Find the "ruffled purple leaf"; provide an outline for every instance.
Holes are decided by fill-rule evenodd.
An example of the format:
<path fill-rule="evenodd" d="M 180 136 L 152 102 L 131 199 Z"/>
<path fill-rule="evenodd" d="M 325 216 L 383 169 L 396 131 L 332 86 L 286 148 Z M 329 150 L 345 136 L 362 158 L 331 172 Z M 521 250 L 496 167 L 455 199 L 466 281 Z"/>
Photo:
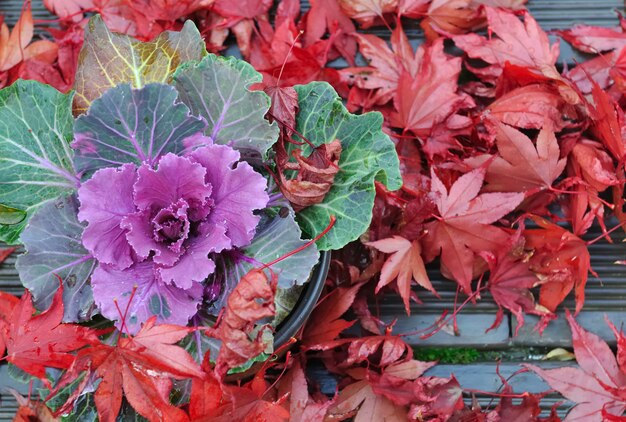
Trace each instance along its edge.
<path fill-rule="evenodd" d="M 137 212 L 133 199 L 133 192 L 136 179 L 136 167 L 132 164 L 127 164 L 119 168 L 108 168 L 97 171 L 92 178 L 83 184 L 78 191 L 80 206 L 78 217 L 80 221 L 86 221 L 88 225 L 83 234 L 83 244 L 100 263 L 113 264 L 121 269 L 129 267 L 135 261 L 134 252 L 126 237 L 127 229 L 120 227 L 124 216 Z"/>
<path fill-rule="evenodd" d="M 124 270 L 119 270 L 107 265 L 100 265 L 93 274 L 91 281 L 95 300 L 103 316 L 111 320 L 115 320 L 117 328 L 121 328 L 121 317 L 119 309 L 123 313 L 128 309 L 125 322 L 127 330 L 130 334 L 136 333 L 147 319 L 156 315 L 158 323 L 165 323 L 181 325 L 186 325 L 191 317 L 196 314 L 198 306 L 201 302 L 203 289 L 199 283 L 192 283 L 189 289 L 181 289 L 176 286 L 162 283 L 157 273 L 157 267 L 151 262 L 147 261 L 135 264 Z M 132 293 L 135 285 L 137 289 Z"/>
<path fill-rule="evenodd" d="M 224 227 L 206 222 L 200 225 L 197 229 L 197 235 L 190 241 L 185 254 L 181 256 L 180 260 L 174 265 L 170 267 L 159 267 L 158 271 L 161 278 L 164 283 L 173 283 L 182 288 L 189 288 L 193 282 L 201 282 L 214 272 L 215 264 L 212 259 L 208 258 L 209 253 L 218 253 L 231 247 L 231 240 L 226 236 Z"/>
<path fill-rule="evenodd" d="M 60 285 L 57 276 L 61 278 L 63 284 L 64 322 L 74 322 L 90 320 L 95 310 L 89 279 L 96 265 L 96 261 L 82 245 L 81 238 L 84 228 L 77 220 L 78 203 L 74 196 L 68 196 L 47 203 L 34 214 L 21 237 L 27 252 L 18 257 L 16 267 L 23 285 L 28 288 L 33 296 L 35 307 L 42 311 L 50 307 L 53 297 Z"/>
<path fill-rule="evenodd" d="M 170 152 L 180 154 L 185 148 L 185 139 L 193 136 L 197 140 L 197 135 L 205 129 L 207 123 L 201 118 L 191 116 L 188 107 L 177 100 L 178 94 L 173 87 L 163 84 L 149 84 L 139 89 L 133 89 L 127 83 L 110 89 L 92 103 L 86 114 L 80 116 L 75 122 L 74 131 L 75 137 L 72 147 L 76 149 L 75 166 L 83 175 L 88 175 L 101 168 L 118 166 L 128 163 L 154 165 L 160 157 Z"/>
<path fill-rule="evenodd" d="M 206 170 L 205 182 L 213 187 L 213 192 L 211 198 L 213 202 L 213 208 L 208 218 L 213 224 L 226 226 L 227 236 L 231 239 L 233 246 L 238 247 L 248 245 L 254 236 L 259 217 L 252 212 L 258 209 L 263 209 L 269 201 L 269 197 L 266 192 L 267 184 L 266 180 L 261 176 L 246 162 L 238 162 L 240 157 L 238 152 L 229 147 L 220 145 L 209 145 L 193 151 L 190 155 L 191 159 L 203 166 Z"/>
<path fill-rule="evenodd" d="M 119 319 L 110 308 L 111 294 L 119 296 L 128 292 L 133 283 L 138 283 L 143 292 L 139 297 L 153 303 L 152 308 L 140 308 L 135 303 L 134 323 L 141 324 L 151 315 L 146 309 L 159 316 L 161 321 L 171 321 L 171 314 L 179 309 L 168 306 L 180 302 L 193 316 L 192 309 L 202 298 L 202 283 L 215 269 L 214 256 L 237 245 L 249 244 L 259 219 L 254 212 L 265 207 L 269 199 L 265 190 L 267 181 L 247 163 L 237 162 L 239 154 L 229 147 L 221 145 L 209 145 L 196 149 L 190 156 L 165 155 L 156 164 L 155 168 L 145 163 L 137 167 L 133 164 L 98 170 L 79 190 L 80 209 L 79 218 L 88 223 L 83 238 L 84 245 L 101 263 L 93 278 L 95 301 L 108 318 Z M 115 286 L 126 278 L 124 286 Z"/>
<path fill-rule="evenodd" d="M 193 162 L 187 158 L 177 156 L 173 154 L 168 154 L 159 160 L 157 171 L 147 166 L 141 166 L 138 171 L 138 178 L 135 188 L 135 204 L 142 210 L 155 207 L 164 208 L 176 203 L 180 199 L 184 199 L 189 203 L 204 208 L 208 208 L 199 219 L 205 218 L 212 204 L 211 195 L 213 189 L 212 184 L 204 180 L 207 173 L 207 167 Z M 211 165 L 219 165 L 220 163 L 211 163 Z"/>
<path fill-rule="evenodd" d="M 174 265 L 197 236 L 189 230 L 196 230 L 200 221 L 204 220 L 211 211 L 213 203 L 211 196 L 212 186 L 205 182 L 206 169 L 202 165 L 192 162 L 187 158 L 169 154 L 159 160 L 156 171 L 145 164 L 137 170 L 138 177 L 134 187 L 134 202 L 139 211 L 123 218 L 121 227 L 128 229 L 127 239 L 141 259 L 146 259 L 152 252 L 155 263 L 169 266 Z M 229 241 L 224 247 L 231 246 Z"/>

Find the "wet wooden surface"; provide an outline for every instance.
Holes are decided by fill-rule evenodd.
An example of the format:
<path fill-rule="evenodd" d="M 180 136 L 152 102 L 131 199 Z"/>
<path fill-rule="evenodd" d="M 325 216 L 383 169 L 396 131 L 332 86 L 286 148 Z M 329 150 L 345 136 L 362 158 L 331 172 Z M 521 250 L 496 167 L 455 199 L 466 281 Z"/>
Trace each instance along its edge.
<path fill-rule="evenodd" d="M 501 374 L 506 378 L 520 369 L 519 362 L 532 357 L 533 348 L 544 352 L 555 347 L 569 347 L 571 343 L 569 328 L 562 317 L 551 323 L 542 336 L 532 329 L 537 319 L 529 315 L 518 336 L 512 336 L 516 328 L 515 321 L 507 313 L 500 327 L 485 334 L 485 330 L 492 324 L 498 307 L 486 296 L 478 304 L 467 306 L 458 317 L 459 336 L 455 336 L 443 331 L 425 340 L 416 335 L 406 336 L 407 341 L 416 348 L 429 347 L 468 347 L 486 350 L 499 350 L 505 358 L 500 367 Z M 626 243 L 622 243 L 623 234 L 615 234 L 613 245 L 602 241 L 590 246 L 592 266 L 600 277 L 590 277 L 587 286 L 585 308 L 577 319 L 582 326 L 612 342 L 613 336 L 603 320 L 606 314 L 618 327 L 626 322 L 624 307 L 626 300 L 626 267 L 613 263 L 626 257 Z M 618 25 L 614 9 L 624 10 L 624 2 L 619 0 L 530 0 L 528 7 L 545 30 L 566 28 L 576 23 L 582 23 L 609 27 Z M 436 268 L 430 268 L 429 272 L 435 288 L 441 294 L 441 300 L 423 291 L 418 292 L 423 305 L 412 305 L 411 316 L 406 316 L 401 299 L 388 294 L 376 307 L 381 318 L 387 322 L 397 319 L 394 332 L 398 334 L 418 331 L 429 326 L 446 310 L 453 310 L 456 284 L 442 278 Z M 487 391 L 498 391 L 502 385 L 494 362 L 475 362 L 467 365 L 440 364 L 431 369 L 427 374 L 446 377 L 454 373 L 464 388 Z M 8 375 L 6 364 L 0 367 L 0 422 L 12 419 L 16 409 L 16 402 L 1 389 L 12 386 L 26 395 L 29 386 L 13 381 Z M 11 256 L 0 268 L 0 290 L 18 294 L 23 290 L 14 267 L 15 256 Z M 517 391 L 545 392 L 548 388 L 536 375 L 524 373 L 513 377 L 509 382 Z M 21 10 L 22 1 L 0 0 L 0 9 L 9 25 L 14 25 Z M 314 365 L 308 370 L 318 381 L 326 393 L 334 394 L 336 381 L 318 365 Z M 570 64 L 585 58 L 573 51 L 567 43 L 561 41 L 561 61 Z M 418 24 L 408 24 L 407 33 L 415 45 L 423 39 Z M 33 15 L 35 19 L 51 19 L 39 0 L 33 1 Z M 553 394 L 542 401 L 546 412 L 555 403 L 563 400 Z M 478 393 L 477 398 L 483 407 L 494 404 L 498 401 Z M 389 32 L 379 27 L 364 31 L 388 38 Z M 539 366 L 554 367 L 573 364 L 538 361 Z M 511 353 L 507 361 L 507 350 L 527 350 L 527 354 Z M 564 414 L 572 404 L 565 402 L 558 408 Z M 571 297 L 566 300 L 563 308 L 575 308 Z M 588 239 L 596 237 L 598 233 L 590 233 Z M 339 60 L 333 66 L 343 66 Z"/>

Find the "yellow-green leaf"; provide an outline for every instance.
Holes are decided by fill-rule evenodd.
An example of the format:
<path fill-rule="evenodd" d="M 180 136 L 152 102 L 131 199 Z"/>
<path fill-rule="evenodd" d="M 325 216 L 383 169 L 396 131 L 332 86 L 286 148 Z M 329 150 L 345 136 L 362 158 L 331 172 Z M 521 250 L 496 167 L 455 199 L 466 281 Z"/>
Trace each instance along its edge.
<path fill-rule="evenodd" d="M 124 83 L 129 83 L 135 88 L 139 88 L 148 83 L 155 82 L 166 83 L 179 65 L 190 60 L 200 60 L 206 53 L 205 43 L 193 22 L 187 21 L 180 32 L 166 31 L 150 42 L 142 42 L 125 35 L 113 33 L 107 28 L 101 17 L 97 15 L 90 20 L 85 31 L 84 44 L 79 55 L 75 86 L 76 93 L 73 107 L 75 115 L 84 113 L 94 99 L 98 98 L 109 88 Z"/>

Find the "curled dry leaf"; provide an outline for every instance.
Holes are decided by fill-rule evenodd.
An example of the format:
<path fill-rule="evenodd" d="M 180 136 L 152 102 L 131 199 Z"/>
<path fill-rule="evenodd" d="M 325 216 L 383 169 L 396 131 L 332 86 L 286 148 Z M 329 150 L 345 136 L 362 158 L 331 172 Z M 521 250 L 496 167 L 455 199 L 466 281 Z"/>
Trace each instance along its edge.
<path fill-rule="evenodd" d="M 276 119 L 283 124 L 283 133 L 290 133 L 288 127 L 295 128 L 296 124 L 296 115 L 298 108 L 298 98 L 297 93 L 293 87 L 264 86 L 264 92 L 271 98 L 271 104 L 268 116 L 268 120 L 273 121 Z"/>
<path fill-rule="evenodd" d="M 239 282 L 229 296 L 221 319 L 216 327 L 206 329 L 206 333 L 222 341 L 219 354 L 216 361 L 215 371 L 218 377 L 223 377 L 230 368 L 237 367 L 266 350 L 267 346 L 263 340 L 263 334 L 267 327 L 260 329 L 256 335 L 252 334 L 257 322 L 264 318 L 271 317 L 275 314 L 274 298 L 276 291 L 278 278 L 273 272 L 270 278 L 263 271 L 255 269 L 247 273 Z"/>
<path fill-rule="evenodd" d="M 342 149 L 341 142 L 335 138 L 333 142 L 315 147 L 308 157 L 303 157 L 302 150 L 297 148 L 292 150 L 292 155 L 296 162 L 290 162 L 282 142 L 277 143 L 277 160 L 279 182 L 279 186 L 283 194 L 291 203 L 295 211 L 299 211 L 311 205 L 321 203 L 333 185 L 335 176 L 340 170 L 338 165 Z M 297 171 L 297 177 L 290 179 L 287 175 L 289 171 Z"/>

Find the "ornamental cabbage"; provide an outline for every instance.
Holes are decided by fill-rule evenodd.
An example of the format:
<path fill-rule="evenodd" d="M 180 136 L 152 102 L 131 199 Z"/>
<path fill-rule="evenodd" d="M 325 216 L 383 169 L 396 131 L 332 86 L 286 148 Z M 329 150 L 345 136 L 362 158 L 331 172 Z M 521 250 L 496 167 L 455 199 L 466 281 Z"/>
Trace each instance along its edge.
<path fill-rule="evenodd" d="M 207 137 L 204 145 L 184 157 L 166 153 L 154 168 L 147 164 L 126 164 L 120 167 L 100 169 L 78 189 L 79 208 L 78 219 L 88 223 L 83 235 L 83 245 L 100 262 L 91 279 L 94 299 L 103 315 L 112 320 L 120 320 L 118 308 L 128 310 L 126 325 L 134 333 L 151 315 L 158 315 L 161 322 L 186 325 L 202 300 L 203 290 L 201 283 L 216 269 L 210 254 L 248 245 L 253 238 L 259 219 L 253 211 L 267 206 L 266 180 L 246 162 L 239 162 L 239 153 L 226 145 L 212 145 Z M 131 296 L 127 294 L 129 284 L 137 286 L 135 294 Z"/>
<path fill-rule="evenodd" d="M 283 299 L 290 288 L 306 283 L 321 251 L 337 249 L 358 238 L 370 224 L 377 180 L 393 190 L 402 186 L 394 144 L 381 131 L 382 117 L 374 112 L 358 116 L 349 114 L 330 85 L 317 82 L 295 88 L 298 104 L 294 128 L 311 142 L 299 147 L 304 158 L 325 144 L 341 142 L 335 177 L 322 201 L 295 212 L 271 178 L 276 169 L 274 146 L 280 137 L 279 125 L 266 119 L 271 103 L 267 94 L 250 88 L 262 81 L 262 76 L 244 61 L 206 54 L 200 34 L 187 24 L 182 33 L 168 32 L 162 39 L 192 38 L 188 44 L 144 43 L 111 32 L 95 17 L 88 27 L 80 67 L 82 76 L 96 73 L 107 76 L 107 86 L 100 86 L 96 79 L 82 78 L 76 92 L 64 94 L 35 81 L 20 81 L 0 91 L 0 120 L 8 122 L 0 128 L 0 205 L 21 215 L 14 221 L 0 222 L 0 240 L 23 243 L 26 251 L 16 263 L 23 285 L 31 291 L 37 310 L 47 309 L 63 281 L 64 322 L 88 322 L 99 312 L 126 332 L 134 333 L 154 315 L 159 323 L 202 325 L 219 313 L 244 275 L 267 264 L 282 293 L 275 296 L 276 307 L 288 312 L 294 304 Z M 292 158 L 296 144 L 286 143 L 286 154 Z M 311 247 L 306 239 L 314 238 L 325 232 Z M 72 116 L 72 103 L 82 115 Z M 331 219 L 335 222 L 331 230 L 324 232 Z M 120 54 L 132 46 L 130 55 Z M 157 60 L 166 56 L 176 60 Z"/>

